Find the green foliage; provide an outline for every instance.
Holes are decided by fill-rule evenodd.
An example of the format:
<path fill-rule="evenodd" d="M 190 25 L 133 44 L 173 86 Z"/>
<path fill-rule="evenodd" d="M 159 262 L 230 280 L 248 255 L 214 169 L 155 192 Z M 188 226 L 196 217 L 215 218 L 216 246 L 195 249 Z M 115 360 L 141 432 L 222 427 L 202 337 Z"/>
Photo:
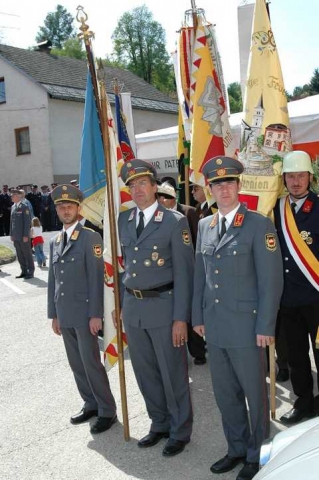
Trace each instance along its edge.
<path fill-rule="evenodd" d="M 230 111 L 230 113 L 233 113 L 242 112 L 243 108 L 243 105 L 241 91 L 241 87 L 239 83 L 238 82 L 234 82 L 230 84 L 229 83 L 228 89 L 227 87 L 228 92 Z"/>
<path fill-rule="evenodd" d="M 73 25 L 74 18 L 72 16 L 62 5 L 57 5 L 55 12 L 48 13 L 44 21 L 44 26 L 39 27 L 39 31 L 36 37 L 36 42 L 41 42 L 45 40 L 51 40 L 53 48 L 62 49 L 63 47 L 63 43 L 67 40 L 71 38 L 75 38 L 76 34 Z"/>
<path fill-rule="evenodd" d="M 64 42 L 63 47 L 62 49 L 54 48 L 50 52 L 55 55 L 84 60 L 86 59 L 86 53 L 82 48 L 82 43 L 79 39 L 75 38 L 70 38 Z"/>
<path fill-rule="evenodd" d="M 317 67 L 314 71 L 313 75 L 310 81 L 310 87 L 314 95 L 315 94 L 319 94 L 319 70 Z"/>
<path fill-rule="evenodd" d="M 319 194 L 319 158 L 318 158 L 313 162 L 314 176 L 313 181 L 311 185 L 311 191 L 312 189 L 315 193 Z"/>
<path fill-rule="evenodd" d="M 297 100 L 310 96 L 314 95 L 319 94 L 319 70 L 317 67 L 314 71 L 309 83 L 306 84 L 302 86 L 298 86 L 294 88 L 292 95 L 288 94 L 287 93 L 287 97 L 289 101 L 293 100 Z"/>
<path fill-rule="evenodd" d="M 117 62 L 160 90 L 168 92 L 173 88 L 174 84 L 172 68 L 170 62 L 170 58 L 166 50 L 166 45 L 165 32 L 161 25 L 153 19 L 153 15 L 144 4 L 143 5 L 123 14 L 112 36 L 114 46 L 113 61 Z"/>

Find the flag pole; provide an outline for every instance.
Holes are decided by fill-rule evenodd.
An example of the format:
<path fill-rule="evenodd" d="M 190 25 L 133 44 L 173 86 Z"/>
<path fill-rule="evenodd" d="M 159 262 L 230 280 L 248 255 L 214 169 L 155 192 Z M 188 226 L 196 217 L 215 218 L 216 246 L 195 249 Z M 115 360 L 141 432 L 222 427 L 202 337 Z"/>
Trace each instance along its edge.
<path fill-rule="evenodd" d="M 114 203 L 112 179 L 112 174 L 108 125 L 107 106 L 107 98 L 104 84 L 102 80 L 99 81 L 101 98 L 100 97 L 101 105 L 102 133 L 104 148 L 104 152 L 106 163 L 106 176 L 108 180 L 107 196 L 108 200 L 110 225 L 111 242 L 112 256 L 114 268 L 113 276 L 114 282 L 114 289 L 115 311 L 117 326 L 117 335 L 118 355 L 119 373 L 121 397 L 124 432 L 124 437 L 126 441 L 130 440 L 126 387 L 125 374 L 122 329 L 121 309 L 120 304 L 119 272 L 116 266 L 118 265 L 117 256 L 118 249 L 116 231 L 116 223 Z M 101 63 L 100 63 L 98 73 L 103 69 Z"/>
<path fill-rule="evenodd" d="M 269 346 L 269 365 L 270 387 L 270 405 L 271 419 L 274 420 L 276 419 L 276 371 L 275 350 L 275 345 L 274 343 Z"/>
<path fill-rule="evenodd" d="M 107 194 L 109 210 L 110 230 L 112 257 L 114 268 L 113 274 L 114 284 L 115 314 L 117 322 L 117 338 L 118 352 L 119 372 L 124 434 L 125 440 L 130 440 L 127 401 L 124 363 L 122 330 L 122 322 L 120 312 L 120 299 L 119 276 L 117 254 L 118 250 L 116 232 L 116 223 L 113 192 L 110 147 L 107 110 L 107 98 L 104 83 L 102 79 L 98 81 L 94 64 L 91 43 L 91 39 L 94 35 L 90 30 L 86 22 L 88 17 L 81 7 L 77 7 L 78 12 L 77 19 L 81 24 L 79 38 L 84 39 L 89 68 L 91 75 L 93 88 L 100 125 L 100 130 L 103 144 L 106 175 L 108 183 Z M 99 70 L 101 73 L 101 63 Z"/>

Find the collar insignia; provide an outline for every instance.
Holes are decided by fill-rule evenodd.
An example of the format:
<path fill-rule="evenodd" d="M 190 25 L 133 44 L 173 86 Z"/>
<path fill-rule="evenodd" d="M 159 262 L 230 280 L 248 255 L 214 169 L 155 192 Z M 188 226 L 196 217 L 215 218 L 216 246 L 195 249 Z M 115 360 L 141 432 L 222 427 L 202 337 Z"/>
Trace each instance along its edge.
<path fill-rule="evenodd" d="M 210 228 L 212 228 L 216 226 L 218 222 L 218 214 L 214 214 L 212 220 L 210 224 Z"/>
<path fill-rule="evenodd" d="M 313 205 L 313 202 L 311 200 L 307 199 L 306 199 L 303 205 L 302 210 L 305 213 L 310 213 L 312 209 Z"/>
<path fill-rule="evenodd" d="M 164 212 L 160 211 L 157 210 L 155 213 L 154 221 L 157 222 L 162 222 L 163 218 Z"/>
<path fill-rule="evenodd" d="M 80 232 L 78 230 L 74 230 L 70 238 L 72 239 L 70 240 L 77 240 Z"/>
<path fill-rule="evenodd" d="M 128 221 L 132 221 L 135 215 L 135 210 L 132 210 L 128 219 Z"/>
<path fill-rule="evenodd" d="M 244 220 L 244 218 L 245 214 L 241 213 L 236 213 L 234 220 L 233 226 L 236 227 L 241 227 Z"/>
<path fill-rule="evenodd" d="M 61 231 L 57 236 L 56 240 L 56 244 L 59 244 L 61 241 L 61 234 L 62 236 Z"/>

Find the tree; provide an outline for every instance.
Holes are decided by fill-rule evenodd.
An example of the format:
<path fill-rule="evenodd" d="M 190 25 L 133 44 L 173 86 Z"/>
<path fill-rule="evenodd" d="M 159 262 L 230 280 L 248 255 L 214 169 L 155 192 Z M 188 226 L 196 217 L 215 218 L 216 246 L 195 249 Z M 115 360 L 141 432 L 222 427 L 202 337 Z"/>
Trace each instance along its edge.
<path fill-rule="evenodd" d="M 65 40 L 65 41 L 62 49 L 54 48 L 50 52 L 55 55 L 84 60 L 86 59 L 86 53 L 82 48 L 82 41 L 76 38 L 71 38 L 67 40 Z"/>
<path fill-rule="evenodd" d="M 75 38 L 76 34 L 73 25 L 74 18 L 72 16 L 62 5 L 57 5 L 56 11 L 48 13 L 44 21 L 44 26 L 40 27 L 36 39 L 37 42 L 41 42 L 45 40 L 50 40 L 54 48 L 62 49 L 63 43 L 67 40 L 71 38 Z"/>
<path fill-rule="evenodd" d="M 170 58 L 166 50 L 165 41 L 165 32 L 161 25 L 153 19 L 153 15 L 144 4 L 143 5 L 123 14 L 112 36 L 114 44 L 114 60 L 119 63 L 125 65 L 126 68 L 142 78 L 146 81 L 162 91 L 169 91 L 172 86 L 172 70 L 169 62 Z"/>
<path fill-rule="evenodd" d="M 238 82 L 234 82 L 230 84 L 229 83 L 228 89 L 227 87 L 228 92 L 230 111 L 230 113 L 233 113 L 242 112 L 243 108 L 243 105 L 241 91 L 241 87 L 239 83 Z"/>
<path fill-rule="evenodd" d="M 310 81 L 310 87 L 312 92 L 314 92 L 311 94 L 318 94 L 319 92 L 319 70 L 317 67 L 314 71 L 313 75 Z"/>

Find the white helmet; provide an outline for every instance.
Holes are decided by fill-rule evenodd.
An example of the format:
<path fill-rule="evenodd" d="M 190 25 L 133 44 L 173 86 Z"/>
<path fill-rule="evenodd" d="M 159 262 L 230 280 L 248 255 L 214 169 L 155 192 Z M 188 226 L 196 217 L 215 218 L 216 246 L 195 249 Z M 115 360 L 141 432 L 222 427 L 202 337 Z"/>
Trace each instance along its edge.
<path fill-rule="evenodd" d="M 310 174 L 314 174 L 314 170 L 313 170 L 311 158 L 307 152 L 301 151 L 291 151 L 284 156 L 283 161 L 283 166 L 282 173 L 297 172 L 302 172 L 306 171 L 310 173 Z"/>

